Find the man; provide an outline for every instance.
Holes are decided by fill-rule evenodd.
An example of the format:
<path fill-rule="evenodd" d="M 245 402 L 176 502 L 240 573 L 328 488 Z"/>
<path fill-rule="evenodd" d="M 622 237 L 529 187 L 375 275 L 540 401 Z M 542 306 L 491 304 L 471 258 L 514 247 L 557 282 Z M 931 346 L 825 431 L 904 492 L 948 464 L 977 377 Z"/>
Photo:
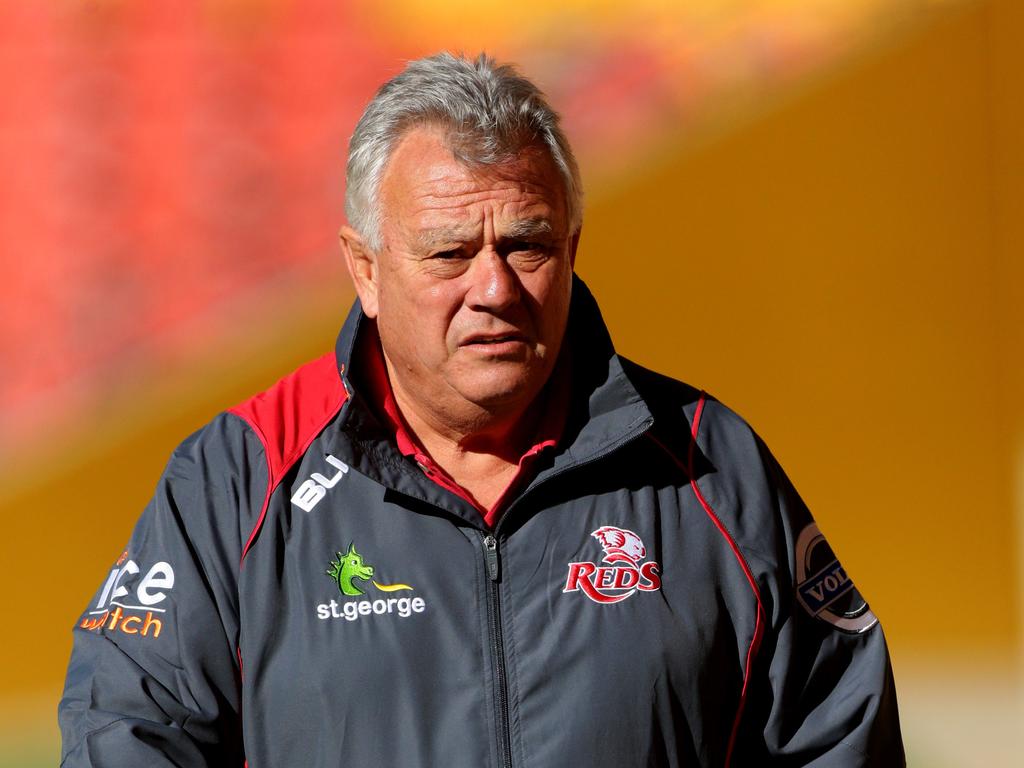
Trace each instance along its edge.
<path fill-rule="evenodd" d="M 891 673 L 882 631 L 772 456 L 740 418 L 698 391 L 615 356 L 596 304 L 573 270 L 581 224 L 581 190 L 575 160 L 551 110 L 533 84 L 483 56 L 474 61 L 441 55 L 414 62 L 381 89 L 364 114 L 350 144 L 344 255 L 359 297 L 331 354 L 310 363 L 265 392 L 223 414 L 179 447 L 128 545 L 78 624 L 61 714 L 64 765 L 435 766 L 891 766 L 904 764 Z"/>

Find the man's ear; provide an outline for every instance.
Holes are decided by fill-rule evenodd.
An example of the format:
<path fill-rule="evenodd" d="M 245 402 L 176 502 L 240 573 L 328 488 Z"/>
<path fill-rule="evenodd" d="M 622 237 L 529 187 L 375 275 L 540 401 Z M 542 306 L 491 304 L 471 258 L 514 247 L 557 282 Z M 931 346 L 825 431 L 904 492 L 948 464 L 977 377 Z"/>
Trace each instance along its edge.
<path fill-rule="evenodd" d="M 582 223 L 581 225 L 572 236 L 570 243 L 570 264 L 573 269 L 575 265 L 576 255 L 582 231 Z"/>
<path fill-rule="evenodd" d="M 379 268 L 377 255 L 367 247 L 361 235 L 345 224 L 340 230 L 339 235 L 343 256 L 364 312 L 369 318 L 376 318 L 378 311 L 378 290 Z"/>

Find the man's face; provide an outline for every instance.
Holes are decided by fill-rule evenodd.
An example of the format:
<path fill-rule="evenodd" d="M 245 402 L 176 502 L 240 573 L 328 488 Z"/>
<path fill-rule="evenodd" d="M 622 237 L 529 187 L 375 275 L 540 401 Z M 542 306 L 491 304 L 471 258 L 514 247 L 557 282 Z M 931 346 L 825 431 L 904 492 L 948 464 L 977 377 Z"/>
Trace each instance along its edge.
<path fill-rule="evenodd" d="M 469 167 L 455 159 L 438 128 L 414 128 L 399 141 L 385 170 L 380 187 L 382 249 L 376 256 L 376 282 L 360 292 L 366 314 L 376 317 L 384 351 L 397 387 L 408 398 L 438 415 L 470 404 L 494 414 L 522 409 L 534 399 L 552 371 L 566 327 L 576 238 L 569 228 L 563 181 L 546 150 L 530 146 L 511 162 L 495 166 Z"/>

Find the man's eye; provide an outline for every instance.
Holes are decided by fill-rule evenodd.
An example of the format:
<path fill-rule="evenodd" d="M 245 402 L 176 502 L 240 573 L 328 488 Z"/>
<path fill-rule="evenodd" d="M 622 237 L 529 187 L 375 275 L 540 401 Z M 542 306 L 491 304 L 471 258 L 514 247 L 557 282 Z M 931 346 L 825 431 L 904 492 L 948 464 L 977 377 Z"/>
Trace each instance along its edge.
<path fill-rule="evenodd" d="M 526 241 L 521 241 L 513 244 L 511 251 L 538 251 L 543 250 L 543 244 Z"/>
<path fill-rule="evenodd" d="M 506 255 L 514 255 L 518 257 L 537 257 L 542 256 L 547 253 L 547 246 L 541 243 L 530 241 L 513 241 L 500 250 Z"/>
<path fill-rule="evenodd" d="M 433 254 L 430 258 L 441 259 L 455 259 L 460 257 L 461 253 L 457 250 L 445 250 Z"/>

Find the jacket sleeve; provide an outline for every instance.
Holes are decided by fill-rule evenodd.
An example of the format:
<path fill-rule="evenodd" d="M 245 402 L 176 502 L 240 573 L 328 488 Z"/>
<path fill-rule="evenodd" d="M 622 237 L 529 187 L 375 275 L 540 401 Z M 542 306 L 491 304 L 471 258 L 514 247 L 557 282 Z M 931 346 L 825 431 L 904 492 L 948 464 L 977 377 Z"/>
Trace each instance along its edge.
<path fill-rule="evenodd" d="M 62 734 L 62 767 L 85 766 L 241 766 L 243 759 L 240 719 L 240 665 L 237 654 L 239 627 L 237 581 L 243 536 L 248 533 L 254 510 L 258 513 L 267 482 L 259 442 L 236 416 L 223 415 L 187 440 L 174 453 L 125 550 L 101 580 L 99 589 L 73 628 L 73 649 L 58 715 Z"/>
<path fill-rule="evenodd" d="M 756 437 L 752 448 L 758 454 L 757 495 L 765 500 L 762 511 L 771 519 L 760 519 L 757 537 L 746 536 L 751 564 L 758 581 L 765 629 L 751 664 L 744 710 L 737 735 L 733 765 L 807 766 L 815 768 L 857 766 L 887 767 L 905 765 L 891 664 L 881 626 L 781 468 Z"/>

